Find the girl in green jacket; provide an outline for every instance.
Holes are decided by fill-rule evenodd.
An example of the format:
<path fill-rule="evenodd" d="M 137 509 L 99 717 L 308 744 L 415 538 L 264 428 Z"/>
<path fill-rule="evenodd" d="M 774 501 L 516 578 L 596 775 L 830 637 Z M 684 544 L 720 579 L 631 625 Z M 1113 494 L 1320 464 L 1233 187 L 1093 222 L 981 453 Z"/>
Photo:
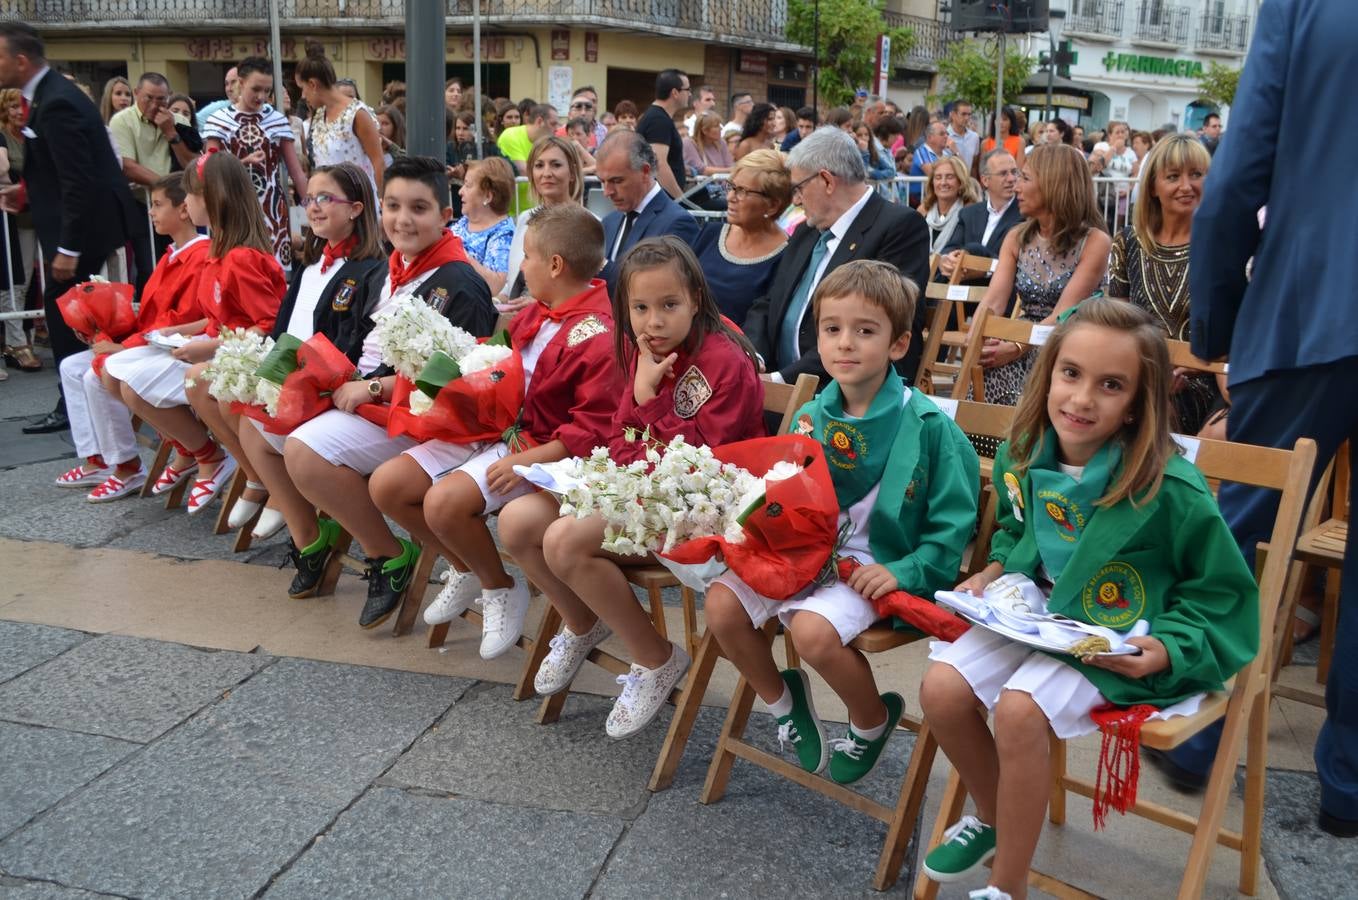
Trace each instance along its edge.
<path fill-rule="evenodd" d="M 989 885 L 971 898 L 1023 898 L 1050 791 L 1048 729 L 1064 740 L 1096 730 L 1089 712 L 1103 705 L 1151 704 L 1166 715 L 1193 712 L 1206 691 L 1215 690 L 1256 655 L 1259 640 L 1258 589 L 1200 472 L 1180 456 L 1171 436 L 1170 366 L 1164 334 L 1148 314 L 1126 302 L 1092 298 L 1052 333 L 1030 375 L 1007 442 L 1001 445 L 994 465 L 998 525 L 987 567 L 957 588 L 979 596 L 1000 575 L 1027 576 L 1048 592 L 1047 611 L 1125 632 L 1144 619 L 1150 632 L 1127 640 L 1140 650 L 1136 655 L 1076 657 L 1046 654 L 977 626 L 951 644 L 935 644 L 921 690 L 921 704 L 936 737 L 977 804 L 977 816 L 964 816 L 924 860 L 927 874 L 936 881 L 961 881 L 994 857 Z M 994 736 L 986 726 L 985 710 L 994 714 Z"/>

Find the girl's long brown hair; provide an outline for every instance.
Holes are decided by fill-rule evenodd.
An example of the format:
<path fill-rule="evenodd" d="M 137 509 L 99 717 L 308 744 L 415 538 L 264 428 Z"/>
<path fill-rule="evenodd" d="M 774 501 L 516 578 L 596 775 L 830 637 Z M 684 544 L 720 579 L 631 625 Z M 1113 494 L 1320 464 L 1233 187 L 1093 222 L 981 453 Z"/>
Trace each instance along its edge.
<path fill-rule="evenodd" d="M 1044 144 L 1034 148 L 1024 165 L 1024 173 L 1031 173 L 1043 198 L 1045 207 L 1052 215 L 1053 232 L 1049 237 L 1053 253 L 1059 255 L 1071 252 L 1091 230 L 1108 230 L 1096 200 L 1094 186 L 1087 164 L 1080 152 L 1065 144 Z M 1018 247 L 1023 248 L 1038 235 L 1039 222 L 1033 217 L 1015 227 Z"/>
<path fill-rule="evenodd" d="M 1170 389 L 1172 371 L 1163 327 L 1147 312 L 1128 302 L 1103 297 L 1085 300 L 1065 322 L 1059 324 L 1042 347 L 1019 400 L 1009 436 L 1010 455 L 1020 475 L 1024 473 L 1041 452 L 1052 424 L 1047 411 L 1047 399 L 1052 377 L 1064 341 L 1074 329 L 1091 326 L 1131 335 L 1136 341 L 1140 363 L 1136 393 L 1129 411 L 1132 418 L 1111 439 L 1121 443 L 1123 454 L 1120 472 L 1096 505 L 1107 508 L 1127 498 L 1136 505 L 1150 501 L 1159 489 L 1167 463 L 1178 450 L 1171 437 L 1172 407 Z"/>
<path fill-rule="evenodd" d="M 357 238 L 357 244 L 346 258 L 352 260 L 375 259 L 385 258 L 379 236 L 375 194 L 369 176 L 352 163 L 342 163 L 332 166 L 322 166 L 313 170 L 312 175 L 327 175 L 337 184 L 346 200 L 362 204 L 362 212 L 354 221 L 354 234 Z M 301 265 L 308 266 L 321 259 L 327 240 L 316 235 L 308 227 L 304 230 L 305 238 L 300 255 Z"/>
<path fill-rule="evenodd" d="M 757 371 L 756 352 L 745 336 L 727 324 L 710 290 L 700 265 L 690 247 L 678 237 L 667 235 L 640 241 L 624 255 L 618 274 L 612 304 L 614 321 L 615 359 L 624 374 L 630 371 L 631 362 L 636 353 L 636 336 L 630 321 L 630 281 L 636 273 L 672 265 L 698 309 L 684 346 L 685 352 L 693 353 L 711 333 L 724 334 L 740 347 Z"/>
<path fill-rule="evenodd" d="M 186 192 L 203 197 L 209 218 L 211 237 L 210 256 L 220 259 L 229 251 L 238 247 L 250 247 L 268 255 L 273 256 L 271 236 L 251 179 L 244 165 L 230 152 L 212 152 L 192 161 L 184 170 L 184 185 Z"/>

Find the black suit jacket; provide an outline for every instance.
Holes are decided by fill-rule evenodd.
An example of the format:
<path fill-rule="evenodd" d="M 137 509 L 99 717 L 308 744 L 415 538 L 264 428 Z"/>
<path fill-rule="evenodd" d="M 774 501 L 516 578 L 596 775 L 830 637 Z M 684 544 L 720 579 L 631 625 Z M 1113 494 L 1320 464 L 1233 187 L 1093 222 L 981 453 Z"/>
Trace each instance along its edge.
<path fill-rule="evenodd" d="M 825 274 L 851 260 L 872 259 L 892 263 L 921 290 L 915 311 L 910 348 L 896 368 L 907 380 L 912 382 L 920 360 L 925 311 L 921 288 L 927 283 L 930 248 L 929 232 L 922 216 L 904 205 L 889 203 L 874 193 L 857 215 L 830 258 Z M 824 383 L 829 377 L 822 365 L 817 348 L 815 319 L 809 312 L 803 317 L 799 333 L 800 359 L 788 360 L 778 358 L 777 335 L 793 294 L 806 269 L 820 232 L 804 223 L 794 233 L 781 256 L 767 294 L 755 300 L 744 323 L 744 331 L 766 363 L 767 371 L 778 371 L 789 384 L 803 372 L 813 373 Z"/>
<path fill-rule="evenodd" d="M 989 216 L 986 201 L 965 206 L 958 214 L 958 224 L 943 251 L 947 253 L 959 249 L 973 255 L 997 258 L 1007 231 L 1023 220 L 1018 208 L 1018 203 L 1016 199 L 1009 204 L 987 242 L 983 240 Z"/>
<path fill-rule="evenodd" d="M 601 272 L 611 295 L 615 287 L 617 270 L 628 250 L 646 238 L 675 235 L 691 246 L 697 238 L 700 226 L 691 214 L 672 200 L 663 189 L 641 212 L 616 255 L 616 260 L 608 258 L 624 221 L 624 214 L 616 210 L 603 218 L 605 264 Z"/>
<path fill-rule="evenodd" d="M 27 138 L 23 176 L 35 229 L 46 259 L 53 260 L 59 247 L 80 254 L 83 266 L 94 264 L 128 241 L 146 236 L 146 214 L 133 199 L 107 131 L 93 102 L 58 72 L 51 70 L 37 84 L 27 124 L 34 136 Z"/>

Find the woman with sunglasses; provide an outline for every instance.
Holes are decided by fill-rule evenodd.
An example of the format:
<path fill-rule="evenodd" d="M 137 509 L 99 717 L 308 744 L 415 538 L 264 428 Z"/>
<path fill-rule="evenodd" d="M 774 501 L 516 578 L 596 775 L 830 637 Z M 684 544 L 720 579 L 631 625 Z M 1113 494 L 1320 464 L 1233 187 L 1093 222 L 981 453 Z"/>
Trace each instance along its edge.
<path fill-rule="evenodd" d="M 742 325 L 753 299 L 765 294 L 779 258 L 787 243 L 788 235 L 778 224 L 778 218 L 790 202 L 792 192 L 789 173 L 778 150 L 758 149 L 747 154 L 736 162 L 728 181 L 723 182 L 726 188 L 727 215 L 725 223 L 709 220 L 694 242 L 694 249 L 715 299 L 723 314 L 737 325 Z"/>

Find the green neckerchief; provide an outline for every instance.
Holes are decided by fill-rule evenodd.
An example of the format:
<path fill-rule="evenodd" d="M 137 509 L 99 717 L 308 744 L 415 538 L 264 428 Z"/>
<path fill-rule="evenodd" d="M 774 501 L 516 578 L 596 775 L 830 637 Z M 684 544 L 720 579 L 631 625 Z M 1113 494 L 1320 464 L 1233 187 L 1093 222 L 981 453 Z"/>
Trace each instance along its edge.
<path fill-rule="evenodd" d="M 1063 323 L 1078 311 L 1082 304 L 1088 300 L 1104 297 L 1104 292 L 1101 290 L 1096 290 L 1088 297 L 1081 300 L 1061 313 L 1056 320 L 1058 324 Z"/>
<path fill-rule="evenodd" d="M 823 444 L 840 507 L 846 510 L 864 497 L 881 479 L 896 436 L 903 407 L 905 388 L 900 377 L 890 369 L 863 418 L 849 417 L 843 410 L 843 398 L 838 384 L 832 381 L 813 402 L 811 411 L 814 437 Z"/>
<path fill-rule="evenodd" d="M 1057 455 L 1058 437 L 1050 428 L 1042 441 L 1042 452 L 1029 469 L 1032 501 L 1029 513 L 1038 550 L 1048 575 L 1054 583 L 1059 578 L 1076 549 L 1079 540 L 1097 510 L 1095 502 L 1105 494 L 1112 472 L 1118 468 L 1121 458 L 1121 446 L 1115 441 L 1107 441 L 1087 463 L 1079 481 L 1060 470 Z"/>

